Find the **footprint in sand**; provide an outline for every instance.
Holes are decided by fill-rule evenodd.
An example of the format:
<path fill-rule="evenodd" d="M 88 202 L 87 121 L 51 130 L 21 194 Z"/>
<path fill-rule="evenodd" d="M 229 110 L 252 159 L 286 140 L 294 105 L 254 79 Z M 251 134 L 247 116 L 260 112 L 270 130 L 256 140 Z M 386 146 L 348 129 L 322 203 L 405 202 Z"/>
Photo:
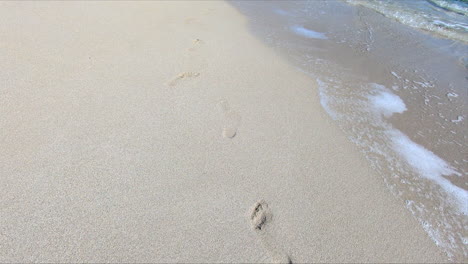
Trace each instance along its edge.
<path fill-rule="evenodd" d="M 271 220 L 271 214 L 268 207 L 267 203 L 265 201 L 261 200 L 261 201 L 255 203 L 251 210 L 251 216 L 250 216 L 252 227 L 256 230 L 262 230 L 262 229 L 267 222 Z"/>
<path fill-rule="evenodd" d="M 184 79 L 197 77 L 201 74 L 197 72 L 184 72 L 177 75 L 177 76 L 168 82 L 166 84 L 172 87 L 176 85 L 179 81 Z"/>
<path fill-rule="evenodd" d="M 237 134 L 238 128 L 240 124 L 241 118 L 241 117 L 238 113 L 231 109 L 230 105 L 229 104 L 226 100 L 221 100 L 218 104 L 219 107 L 223 114 L 225 118 L 224 124 L 222 132 L 222 136 L 226 138 L 234 138 Z"/>
<path fill-rule="evenodd" d="M 290 257 L 284 253 L 280 246 L 275 243 L 275 241 L 267 231 L 266 226 L 271 222 L 272 218 L 272 214 L 267 204 L 264 200 L 260 200 L 254 204 L 254 205 L 250 210 L 250 222 L 252 227 L 256 232 L 258 234 L 261 241 L 266 250 L 271 254 L 272 260 L 276 263 L 285 263 L 292 264 Z"/>
<path fill-rule="evenodd" d="M 189 51 L 195 51 L 199 45 L 203 44 L 205 42 L 200 39 L 197 38 L 192 41 L 193 45 L 192 47 L 187 50 Z"/>

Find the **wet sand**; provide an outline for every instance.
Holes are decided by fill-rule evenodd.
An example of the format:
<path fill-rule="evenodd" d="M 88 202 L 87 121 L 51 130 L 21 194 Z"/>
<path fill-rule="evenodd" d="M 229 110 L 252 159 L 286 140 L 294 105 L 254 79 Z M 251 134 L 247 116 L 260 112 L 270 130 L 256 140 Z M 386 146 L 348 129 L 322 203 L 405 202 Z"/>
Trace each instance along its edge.
<path fill-rule="evenodd" d="M 447 259 L 428 237 L 417 222 L 392 195 L 356 148 L 322 109 L 316 92 L 310 90 L 317 86 L 314 80 L 300 72 L 249 33 L 246 18 L 225 2 L 171 2 L 0 2 L 0 31 L 4 40 L 0 57 L 0 77 L 2 81 L 0 104 L 0 174 L 2 179 L 0 204 L 0 262 L 273 262 L 443 262 Z"/>
<path fill-rule="evenodd" d="M 350 5 L 343 1 L 293 1 L 255 2 L 238 1 L 229 2 L 249 18 L 249 29 L 264 43 L 301 71 L 316 79 L 319 85 L 310 91 L 319 93 L 321 104 L 328 114 L 355 145 L 392 192 L 418 220 L 432 240 L 439 246 L 455 261 L 463 261 L 467 258 L 468 248 L 466 244 L 468 201 L 465 146 L 467 127 L 465 123 L 467 101 L 466 84 L 466 68 L 460 62 L 468 47 L 462 43 L 447 39 L 407 26 L 359 5 Z"/>

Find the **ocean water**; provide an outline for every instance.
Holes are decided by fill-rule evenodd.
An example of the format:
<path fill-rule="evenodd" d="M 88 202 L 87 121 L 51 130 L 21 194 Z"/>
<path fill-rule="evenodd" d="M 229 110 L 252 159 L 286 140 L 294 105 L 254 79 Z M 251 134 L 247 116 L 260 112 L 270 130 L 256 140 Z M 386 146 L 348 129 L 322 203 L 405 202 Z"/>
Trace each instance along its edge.
<path fill-rule="evenodd" d="M 235 1 L 230 3 L 249 18 L 250 28 L 254 34 L 302 71 L 317 81 L 317 88 L 310 91 L 319 95 L 322 106 L 353 143 L 357 145 L 370 164 L 395 196 L 402 200 L 434 242 L 444 250 L 450 260 L 462 262 L 468 260 L 468 156 L 466 136 L 468 129 L 466 122 L 468 99 L 468 32 L 468 5 L 466 1 L 426 0 L 402 1 L 370 0 L 312 1 Z"/>
<path fill-rule="evenodd" d="M 346 0 L 349 4 L 361 5 L 374 10 L 389 18 L 393 19 L 406 25 L 445 37 L 461 41 L 468 43 L 468 23 L 467 19 L 468 11 L 468 1 L 458 0 L 413 0 L 409 1 L 387 0 Z"/>

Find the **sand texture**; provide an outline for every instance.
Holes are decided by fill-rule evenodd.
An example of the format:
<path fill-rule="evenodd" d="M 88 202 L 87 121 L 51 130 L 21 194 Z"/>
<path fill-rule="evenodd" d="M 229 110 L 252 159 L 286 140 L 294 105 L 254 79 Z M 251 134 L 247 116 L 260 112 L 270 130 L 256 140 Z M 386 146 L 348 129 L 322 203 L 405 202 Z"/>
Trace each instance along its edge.
<path fill-rule="evenodd" d="M 400 201 L 391 195 L 381 178 L 372 171 L 366 161 L 320 107 L 314 81 L 281 59 L 251 35 L 242 16 L 227 3 L 219 1 L 129 2 L 0 2 L 0 180 L 0 262 L 358 262 L 443 262 L 445 258 Z"/>

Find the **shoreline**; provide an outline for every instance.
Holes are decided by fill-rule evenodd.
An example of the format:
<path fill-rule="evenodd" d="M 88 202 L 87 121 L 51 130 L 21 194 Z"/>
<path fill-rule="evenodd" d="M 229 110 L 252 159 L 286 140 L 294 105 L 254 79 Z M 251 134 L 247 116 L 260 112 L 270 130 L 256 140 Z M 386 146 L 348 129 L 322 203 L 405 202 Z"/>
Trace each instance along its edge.
<path fill-rule="evenodd" d="M 0 262 L 266 262 L 288 260 L 295 262 L 447 262 L 446 258 L 426 234 L 400 201 L 394 198 L 384 183 L 321 107 L 315 81 L 297 70 L 254 37 L 247 28 L 247 19 L 226 2 L 152 2 L 122 3 L 81 2 L 25 3 L 1 3 L 2 31 L 8 40 L 0 57 L 1 77 L 7 81 L 1 106 L 4 146 L 0 152 L 0 174 L 5 175 L 2 191 L 0 221 Z"/>
<path fill-rule="evenodd" d="M 466 178 L 462 176 L 466 170 L 463 153 L 464 127 L 463 122 L 466 93 L 462 92 L 466 79 L 456 55 L 466 46 L 426 34 L 392 20 L 364 7 L 347 4 L 341 1 L 328 2 L 277 2 L 268 4 L 262 3 L 230 2 L 250 19 L 249 30 L 263 43 L 301 71 L 318 81 L 321 104 L 351 142 L 355 144 L 367 161 L 397 199 L 403 202 L 431 238 L 455 261 L 466 259 L 465 232 L 467 191 L 463 189 Z M 446 46 L 453 47 L 450 52 Z M 436 66 L 431 61 L 438 61 Z"/>

